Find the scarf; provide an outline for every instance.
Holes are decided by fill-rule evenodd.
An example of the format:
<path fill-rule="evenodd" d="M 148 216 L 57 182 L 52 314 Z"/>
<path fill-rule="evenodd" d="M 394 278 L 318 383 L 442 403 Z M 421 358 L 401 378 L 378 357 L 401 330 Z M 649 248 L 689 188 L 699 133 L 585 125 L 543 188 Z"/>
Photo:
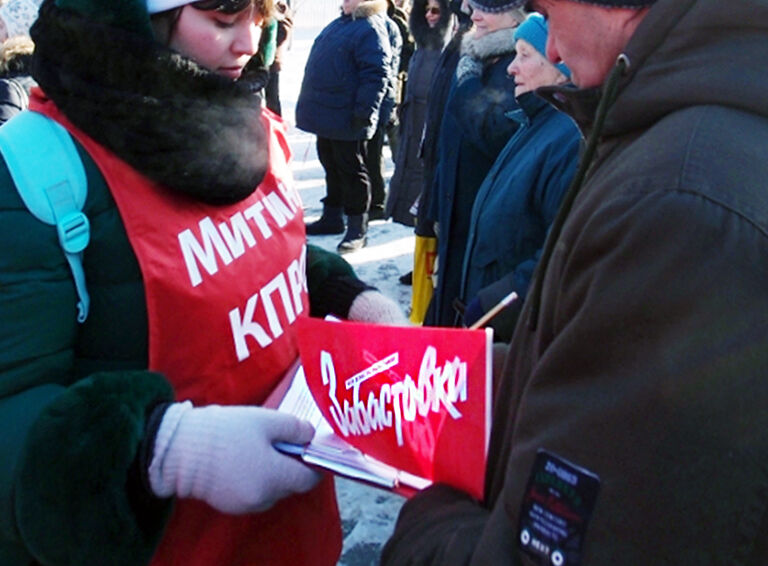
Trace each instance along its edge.
<path fill-rule="evenodd" d="M 235 203 L 252 193 L 265 176 L 268 158 L 266 134 L 260 120 L 261 101 L 245 86 L 202 68 L 193 61 L 140 34 L 88 19 L 72 11 L 57 8 L 52 0 L 41 6 L 39 17 L 30 32 L 36 46 L 32 64 L 32 75 L 45 93 L 74 124 L 145 176 L 172 190 L 211 204 Z"/>

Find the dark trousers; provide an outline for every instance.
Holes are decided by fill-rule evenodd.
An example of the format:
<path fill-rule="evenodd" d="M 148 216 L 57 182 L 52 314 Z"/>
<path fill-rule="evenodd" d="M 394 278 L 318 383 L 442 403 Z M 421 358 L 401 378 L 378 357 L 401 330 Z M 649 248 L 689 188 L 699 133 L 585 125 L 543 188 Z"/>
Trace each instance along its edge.
<path fill-rule="evenodd" d="M 333 140 L 318 136 L 316 145 L 318 157 L 325 171 L 326 181 L 326 197 L 322 199 L 325 206 L 342 207 L 346 215 L 359 215 L 367 212 L 370 200 L 370 184 L 368 172 L 365 162 L 366 148 L 366 141 L 359 141 Z"/>
<path fill-rule="evenodd" d="M 378 207 L 383 208 L 386 197 L 386 193 L 385 184 L 383 176 L 382 157 L 383 143 L 386 130 L 386 124 L 380 123 L 373 137 L 366 142 L 366 164 L 369 176 L 371 197 L 370 201 L 371 207 Z"/>

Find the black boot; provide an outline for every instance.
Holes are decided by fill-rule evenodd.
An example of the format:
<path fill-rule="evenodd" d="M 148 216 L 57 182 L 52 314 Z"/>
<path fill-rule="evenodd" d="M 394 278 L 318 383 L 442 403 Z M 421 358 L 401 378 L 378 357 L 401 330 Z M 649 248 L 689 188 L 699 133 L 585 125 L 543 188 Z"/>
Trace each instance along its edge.
<path fill-rule="evenodd" d="M 306 231 L 307 235 L 323 235 L 340 234 L 344 232 L 345 227 L 342 207 L 326 206 L 324 204 L 322 216 L 316 221 L 306 226 Z"/>
<path fill-rule="evenodd" d="M 337 251 L 341 254 L 352 252 L 363 248 L 367 242 L 366 236 L 368 219 L 365 213 L 360 215 L 349 215 L 347 218 L 347 231 L 343 239 L 337 247 Z"/>

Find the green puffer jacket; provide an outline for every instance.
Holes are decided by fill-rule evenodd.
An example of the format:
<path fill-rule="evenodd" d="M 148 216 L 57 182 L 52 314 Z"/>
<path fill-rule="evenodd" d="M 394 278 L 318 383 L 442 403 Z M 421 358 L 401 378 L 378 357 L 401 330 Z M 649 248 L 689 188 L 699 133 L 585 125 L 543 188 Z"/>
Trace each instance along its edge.
<path fill-rule="evenodd" d="M 90 316 L 83 325 L 76 324 L 76 297 L 71 273 L 53 228 L 37 220 L 28 212 L 17 193 L 4 162 L 0 161 L 0 386 L 0 523 L 0 566 L 29 565 L 32 561 L 30 551 L 44 564 L 100 564 L 105 554 L 133 557 L 133 564 L 147 563 L 170 510 L 167 502 L 146 499 L 133 463 L 143 436 L 147 414 L 157 403 L 173 399 L 173 391 L 163 376 L 148 371 L 147 315 L 141 273 L 114 202 L 104 180 L 88 154 L 78 145 L 88 179 L 89 192 L 84 211 L 91 222 L 91 241 L 84 254 L 84 267 L 91 300 Z M 307 271 L 312 315 L 319 316 L 332 312 L 344 317 L 353 296 L 366 286 L 354 278 L 352 268 L 336 255 L 308 246 Z M 40 461 L 55 462 L 55 466 L 39 466 Z"/>

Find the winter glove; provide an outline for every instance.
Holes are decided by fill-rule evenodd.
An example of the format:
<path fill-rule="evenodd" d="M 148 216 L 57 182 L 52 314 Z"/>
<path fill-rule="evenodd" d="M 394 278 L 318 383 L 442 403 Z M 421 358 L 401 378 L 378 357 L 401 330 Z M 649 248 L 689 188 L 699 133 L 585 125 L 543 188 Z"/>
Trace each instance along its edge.
<path fill-rule="evenodd" d="M 350 307 L 348 315 L 349 320 L 382 324 L 404 326 L 409 324 L 399 305 L 375 289 L 371 289 L 362 292 L 355 298 Z"/>
<path fill-rule="evenodd" d="M 272 444 L 278 440 L 303 445 L 312 439 L 314 432 L 310 425 L 289 415 L 261 407 L 212 405 L 196 408 L 189 402 L 171 404 L 164 415 L 158 430 L 148 476 L 152 491 L 159 497 L 192 498 L 202 500 L 221 512 L 232 514 L 240 514 L 264 511 L 280 499 L 295 493 L 308 492 L 323 476 L 298 461 L 277 451 Z"/>

